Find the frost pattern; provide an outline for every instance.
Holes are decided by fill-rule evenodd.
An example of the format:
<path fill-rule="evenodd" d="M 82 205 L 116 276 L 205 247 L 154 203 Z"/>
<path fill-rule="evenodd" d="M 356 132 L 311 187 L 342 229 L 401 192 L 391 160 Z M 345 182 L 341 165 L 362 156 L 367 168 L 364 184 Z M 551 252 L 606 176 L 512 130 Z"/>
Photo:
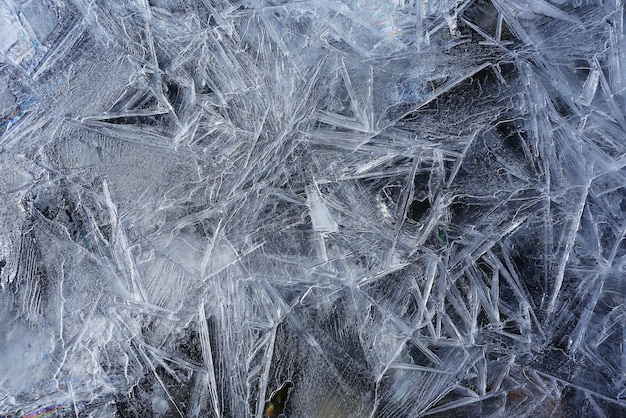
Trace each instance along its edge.
<path fill-rule="evenodd" d="M 390 0 L 386 1 L 166 0 L 7 0 L 0 5 L 0 416 L 236 417 L 285 415 L 289 417 L 434 417 L 619 416 L 626 415 L 626 218 L 626 45 L 623 2 L 616 0 Z"/>

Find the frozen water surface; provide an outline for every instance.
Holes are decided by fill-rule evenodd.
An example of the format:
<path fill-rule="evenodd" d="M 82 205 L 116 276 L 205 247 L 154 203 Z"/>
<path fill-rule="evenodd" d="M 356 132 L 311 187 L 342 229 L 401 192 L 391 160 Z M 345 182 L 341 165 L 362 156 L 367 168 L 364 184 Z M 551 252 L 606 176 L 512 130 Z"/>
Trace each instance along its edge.
<path fill-rule="evenodd" d="M 114 417 L 453 417 L 626 416 L 626 44 L 623 3 L 618 0 L 428 0 L 195 1 L 3 0 L 0 7 L 0 416 Z"/>

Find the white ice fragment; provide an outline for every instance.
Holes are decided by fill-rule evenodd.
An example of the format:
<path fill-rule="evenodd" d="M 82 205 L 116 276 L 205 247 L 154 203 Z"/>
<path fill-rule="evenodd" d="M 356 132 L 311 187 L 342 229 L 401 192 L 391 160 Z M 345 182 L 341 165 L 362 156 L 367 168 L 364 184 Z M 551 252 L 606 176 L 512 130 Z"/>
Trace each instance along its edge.
<path fill-rule="evenodd" d="M 17 42 L 21 34 L 21 29 L 16 18 L 6 4 L 4 2 L 0 4 L 0 25 L 3 33 L 0 37 L 0 57 L 4 57 L 12 46 Z"/>
<path fill-rule="evenodd" d="M 0 6 L 0 62 L 8 61 L 14 65 L 20 64 L 24 59 L 33 57 L 37 52 L 41 46 L 30 24 L 24 17 L 23 13 L 10 1 L 8 6 L 4 1 Z"/>
<path fill-rule="evenodd" d="M 154 396 L 151 400 L 152 410 L 155 415 L 162 415 L 166 413 L 169 409 L 169 402 L 164 397 L 158 396 Z"/>
<path fill-rule="evenodd" d="M 583 86 L 583 88 L 578 100 L 579 103 L 584 106 L 589 106 L 593 99 L 597 89 L 599 83 L 600 77 L 600 70 L 594 67 L 590 72 Z"/>
<path fill-rule="evenodd" d="M 46 3 L 36 0 L 28 0 L 21 5 L 21 10 L 26 18 L 40 43 L 43 43 L 57 25 L 58 20 L 55 15 L 45 4 Z"/>
<path fill-rule="evenodd" d="M 338 232 L 338 225 L 332 218 L 327 206 L 323 200 L 321 193 L 316 183 L 314 181 L 313 184 L 308 185 L 306 189 L 307 199 L 307 205 L 309 208 L 309 212 L 314 230 L 320 232 Z"/>
<path fill-rule="evenodd" d="M 531 17 L 531 13 L 540 14 L 542 15 L 576 24 L 581 24 L 580 20 L 571 16 L 544 0 L 527 0 L 517 1 L 505 0 L 511 7 L 518 10 L 526 17 Z"/>

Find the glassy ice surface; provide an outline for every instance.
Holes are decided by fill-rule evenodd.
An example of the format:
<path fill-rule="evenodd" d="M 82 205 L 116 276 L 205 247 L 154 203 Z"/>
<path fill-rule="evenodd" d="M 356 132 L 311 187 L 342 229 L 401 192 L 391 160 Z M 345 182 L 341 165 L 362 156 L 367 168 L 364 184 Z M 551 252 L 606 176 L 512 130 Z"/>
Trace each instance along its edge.
<path fill-rule="evenodd" d="M 427 0 L 195 1 L 3 0 L 0 11 L 0 416 L 147 417 L 418 417 L 626 416 L 626 115 L 626 45 L 623 2 L 616 0 Z"/>

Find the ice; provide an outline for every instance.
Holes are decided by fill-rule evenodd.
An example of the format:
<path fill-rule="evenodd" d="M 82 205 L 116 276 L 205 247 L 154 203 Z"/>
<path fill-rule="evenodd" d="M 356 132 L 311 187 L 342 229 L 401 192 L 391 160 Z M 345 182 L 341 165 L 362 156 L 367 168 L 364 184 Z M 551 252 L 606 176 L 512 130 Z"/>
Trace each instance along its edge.
<path fill-rule="evenodd" d="M 161 417 L 393 417 L 626 416 L 626 202 L 626 98 L 624 8 L 620 1 L 536 0 L 318 0 L 144 0 L 140 1 L 8 0 L 0 2 L 0 382 L 0 416 Z"/>
<path fill-rule="evenodd" d="M 324 202 L 317 185 L 314 182 L 312 186 L 307 186 L 306 191 L 309 210 L 313 228 L 315 231 L 324 232 L 338 232 L 338 225 L 332 219 L 327 206 Z"/>

